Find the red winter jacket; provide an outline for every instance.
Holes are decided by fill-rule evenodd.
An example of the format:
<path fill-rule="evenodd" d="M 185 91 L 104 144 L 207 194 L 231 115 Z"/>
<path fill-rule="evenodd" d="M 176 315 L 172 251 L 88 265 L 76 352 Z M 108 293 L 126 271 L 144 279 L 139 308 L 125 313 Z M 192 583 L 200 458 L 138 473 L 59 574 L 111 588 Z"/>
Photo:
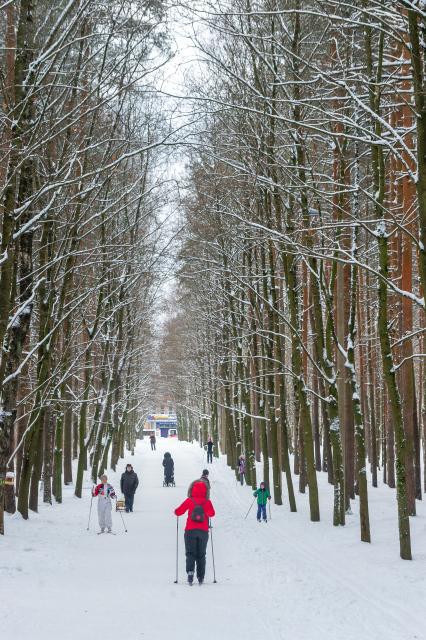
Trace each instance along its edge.
<path fill-rule="evenodd" d="M 175 509 L 175 515 L 178 516 L 182 515 L 188 510 L 188 516 L 185 529 L 186 530 L 200 529 L 208 532 L 209 524 L 208 518 L 215 516 L 215 511 L 211 501 L 206 499 L 207 489 L 205 482 L 201 481 L 197 481 L 193 486 L 191 494 L 191 498 L 187 498 L 180 506 Z M 191 520 L 191 515 L 195 505 L 202 505 L 206 516 L 203 522 L 198 522 Z"/>

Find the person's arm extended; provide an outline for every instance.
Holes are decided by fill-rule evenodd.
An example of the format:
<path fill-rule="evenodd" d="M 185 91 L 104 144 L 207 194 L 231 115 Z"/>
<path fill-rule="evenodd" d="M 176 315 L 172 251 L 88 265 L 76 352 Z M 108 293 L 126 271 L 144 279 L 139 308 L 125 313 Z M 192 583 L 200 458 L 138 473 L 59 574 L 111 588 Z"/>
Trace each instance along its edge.
<path fill-rule="evenodd" d="M 189 506 L 190 500 L 187 498 L 180 506 L 176 508 L 174 512 L 176 516 L 178 516 L 182 515 L 188 510 Z"/>

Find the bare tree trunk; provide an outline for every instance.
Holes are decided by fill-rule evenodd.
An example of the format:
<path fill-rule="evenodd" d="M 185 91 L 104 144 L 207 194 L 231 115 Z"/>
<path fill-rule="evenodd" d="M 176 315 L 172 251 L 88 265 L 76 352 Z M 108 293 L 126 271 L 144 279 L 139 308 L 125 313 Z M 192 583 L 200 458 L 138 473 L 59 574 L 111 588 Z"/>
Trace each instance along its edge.
<path fill-rule="evenodd" d="M 45 415 L 44 442 L 44 448 L 43 483 L 43 501 L 46 503 L 52 504 L 52 486 L 53 464 L 53 446 L 55 430 L 55 415 L 52 406 L 50 405 L 46 408 Z"/>

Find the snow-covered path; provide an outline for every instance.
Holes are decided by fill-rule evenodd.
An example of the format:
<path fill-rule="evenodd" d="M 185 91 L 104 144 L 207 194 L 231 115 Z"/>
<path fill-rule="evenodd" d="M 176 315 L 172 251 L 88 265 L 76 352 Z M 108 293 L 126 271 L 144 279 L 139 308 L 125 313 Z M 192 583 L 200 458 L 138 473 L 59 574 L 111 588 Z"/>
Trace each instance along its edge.
<path fill-rule="evenodd" d="M 394 495 L 385 487 L 370 492 L 373 545 L 359 543 L 357 515 L 352 516 L 344 530 L 330 526 L 331 489 L 321 476 L 322 522 L 315 524 L 309 522 L 306 496 L 297 495 L 299 513 L 290 515 L 287 506 L 272 509 L 272 523 L 257 525 L 253 508 L 247 521 L 243 518 L 251 503 L 251 489 L 237 485 L 223 459 L 211 465 L 212 497 L 216 510 L 214 539 L 218 585 L 212 584 L 211 547 L 208 551 L 206 583 L 202 588 L 185 586 L 183 543 L 181 518 L 180 585 L 174 585 L 176 520 L 171 510 L 185 498 L 188 483 L 199 476 L 205 462 L 202 449 L 192 444 L 159 440 L 156 453 L 151 451 L 147 442 L 139 442 L 135 456 L 120 462 L 117 475 L 110 474 L 110 481 L 119 489 L 119 478 L 127 460 L 132 462 L 142 481 L 135 500 L 135 513 L 125 516 L 129 531 L 125 534 L 118 513 L 113 516 L 117 536 L 96 536 L 96 508 L 92 514 L 91 531 L 86 531 L 91 482 L 87 482 L 84 500 L 74 499 L 71 487 L 65 489 L 65 506 L 44 507 L 26 523 L 14 516 L 7 521 L 8 534 L 0 543 L 0 592 L 2 637 L 12 640 L 117 640 L 202 638 L 206 640 L 230 640 L 236 637 L 299 640 L 356 640 L 385 637 L 389 640 L 424 639 L 423 603 L 426 590 L 426 510 L 422 504 L 412 523 L 415 559 L 412 563 L 399 560 Z M 175 459 L 177 488 L 163 488 L 161 460 L 167 447 Z"/>

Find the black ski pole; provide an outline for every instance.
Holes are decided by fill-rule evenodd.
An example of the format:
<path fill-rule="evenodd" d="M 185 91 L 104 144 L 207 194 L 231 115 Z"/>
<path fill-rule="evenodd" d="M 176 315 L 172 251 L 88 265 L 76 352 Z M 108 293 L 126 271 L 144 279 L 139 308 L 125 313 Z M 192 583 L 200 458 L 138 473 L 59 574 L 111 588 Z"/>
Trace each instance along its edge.
<path fill-rule="evenodd" d="M 92 491 L 91 501 L 90 505 L 89 516 L 88 520 L 87 531 L 89 531 L 90 522 L 91 518 L 92 505 L 93 501 L 93 489 Z"/>
<path fill-rule="evenodd" d="M 176 585 L 178 582 L 178 554 L 179 534 L 179 518 L 177 515 L 176 524 L 176 578 L 174 582 Z"/>
<path fill-rule="evenodd" d="M 254 497 L 253 501 L 244 519 L 248 519 L 247 518 L 253 506 L 256 499 L 256 497 Z"/>
<path fill-rule="evenodd" d="M 211 533 L 211 544 L 212 554 L 213 570 L 213 574 L 214 578 L 213 583 L 217 583 L 216 577 L 215 566 L 214 550 L 213 537 L 213 526 L 212 528 L 211 523 L 210 521 L 209 525 Z"/>
<path fill-rule="evenodd" d="M 124 531 L 127 533 L 128 532 L 126 527 L 122 513 L 122 512 L 120 509 L 119 511 L 122 521 L 124 529 Z"/>

